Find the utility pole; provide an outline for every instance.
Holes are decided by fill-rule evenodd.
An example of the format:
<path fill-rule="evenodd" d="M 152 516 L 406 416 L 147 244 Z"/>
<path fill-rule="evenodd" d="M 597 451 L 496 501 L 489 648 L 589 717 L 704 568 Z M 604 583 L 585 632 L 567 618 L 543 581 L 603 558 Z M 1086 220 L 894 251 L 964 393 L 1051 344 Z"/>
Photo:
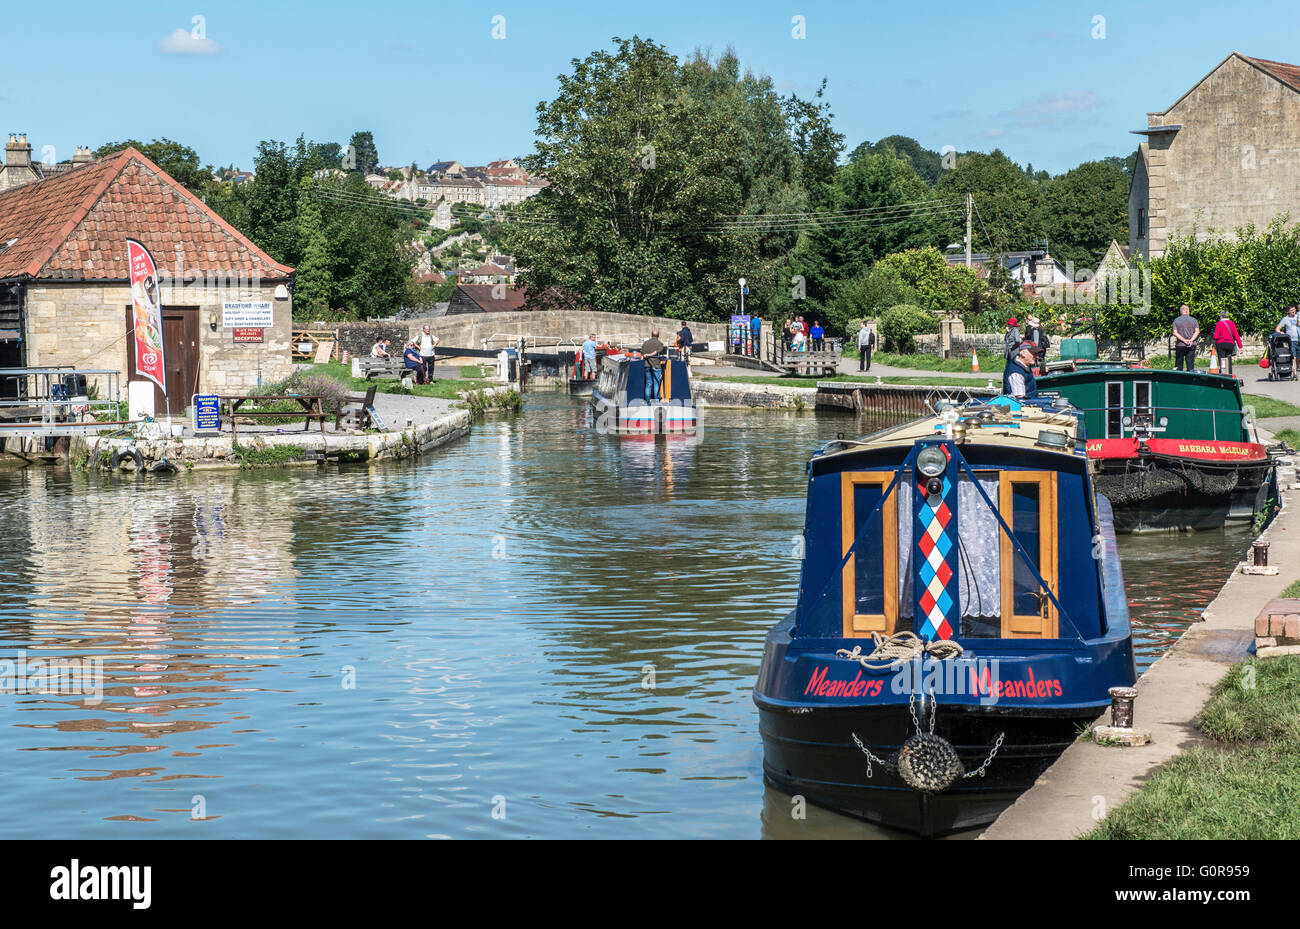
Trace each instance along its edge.
<path fill-rule="evenodd" d="M 966 200 L 966 223 L 965 246 L 965 264 L 967 269 L 970 269 L 972 265 L 972 218 L 973 196 L 969 191 Z"/>

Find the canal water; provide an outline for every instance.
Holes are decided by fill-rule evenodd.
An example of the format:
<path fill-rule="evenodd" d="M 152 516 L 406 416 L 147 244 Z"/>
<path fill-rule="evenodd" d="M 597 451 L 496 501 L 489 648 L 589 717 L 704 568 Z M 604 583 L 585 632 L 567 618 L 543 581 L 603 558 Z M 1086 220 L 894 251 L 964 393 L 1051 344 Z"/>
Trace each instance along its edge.
<path fill-rule="evenodd" d="M 807 455 L 823 442 L 872 425 L 843 415 L 717 410 L 704 416 L 698 442 L 594 435 L 582 401 L 557 392 L 530 395 L 523 414 L 478 424 L 469 438 L 414 463 L 132 478 L 43 468 L 0 472 L 0 659 L 24 659 L 32 674 L 48 658 L 103 659 L 103 698 L 21 692 L 11 677 L 0 699 L 0 834 L 6 838 L 100 837 L 893 837 L 864 824 L 810 808 L 806 820 L 792 819 L 790 798 L 764 787 L 756 712 L 750 697 L 766 631 L 795 601 Z M 1120 539 L 1144 667 L 1210 602 L 1249 540 L 1242 532 Z"/>

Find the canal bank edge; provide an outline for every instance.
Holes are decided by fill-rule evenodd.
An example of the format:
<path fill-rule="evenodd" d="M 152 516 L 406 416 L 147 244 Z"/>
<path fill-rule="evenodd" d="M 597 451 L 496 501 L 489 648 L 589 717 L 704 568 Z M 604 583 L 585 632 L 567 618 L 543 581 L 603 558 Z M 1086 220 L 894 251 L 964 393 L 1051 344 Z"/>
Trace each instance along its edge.
<path fill-rule="evenodd" d="M 817 388 L 740 383 L 693 378 L 691 385 L 692 396 L 697 400 L 703 400 L 708 407 L 786 409 L 795 410 L 813 410 L 816 403 Z"/>
<path fill-rule="evenodd" d="M 978 838 L 982 839 L 1074 839 L 1086 834 L 1169 760 L 1196 744 L 1210 744 L 1192 722 L 1210 698 L 1212 688 L 1233 665 L 1245 660 L 1254 641 L 1256 615 L 1291 581 L 1291 575 L 1247 575 L 1236 569 L 1203 614 L 1203 621 L 1192 626 L 1138 679 L 1134 724 L 1151 731 L 1152 741 L 1145 746 L 1111 746 L 1078 740 Z M 1284 506 L 1259 539 L 1270 543 L 1269 562 L 1280 565 L 1300 565 L 1300 494 L 1293 488 L 1283 491 Z"/>
<path fill-rule="evenodd" d="M 175 465 L 197 469 L 246 467 L 247 460 L 274 456 L 276 449 L 296 449 L 301 457 L 281 460 L 276 464 L 314 464 L 322 460 L 353 462 L 398 459 L 425 453 L 468 434 L 472 416 L 468 410 L 456 410 L 404 430 L 369 433 L 322 433 L 309 431 L 274 435 L 250 433 L 239 442 L 242 454 L 236 454 L 233 440 L 229 435 L 151 440 L 123 438 L 74 437 L 70 442 L 67 460 L 74 464 L 83 462 L 92 467 L 97 466 L 104 454 L 111 455 L 122 449 L 133 447 L 140 451 L 146 470 L 154 463 L 165 459 Z"/>

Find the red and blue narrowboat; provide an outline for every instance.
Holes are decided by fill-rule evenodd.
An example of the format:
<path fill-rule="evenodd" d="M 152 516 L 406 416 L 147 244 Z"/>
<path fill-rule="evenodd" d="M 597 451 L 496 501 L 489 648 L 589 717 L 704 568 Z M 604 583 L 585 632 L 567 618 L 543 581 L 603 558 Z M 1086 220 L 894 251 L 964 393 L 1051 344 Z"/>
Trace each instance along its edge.
<path fill-rule="evenodd" d="M 697 411 L 692 398 L 687 364 L 678 356 L 648 360 L 635 353 L 611 353 L 604 356 L 592 393 L 592 401 L 598 431 L 625 434 L 695 434 L 697 425 Z M 651 368 L 657 364 L 657 373 Z"/>
<path fill-rule="evenodd" d="M 760 718 L 766 782 L 780 790 L 847 815 L 926 837 L 985 826 L 1017 798 L 1110 703 L 1108 689 L 1136 681 L 1128 610 L 1109 502 L 1093 489 L 1080 414 L 1065 401 L 1018 402 L 1005 397 L 960 407 L 853 441 L 834 441 L 810 459 L 802 570 L 797 605 L 768 635 L 754 695 Z"/>

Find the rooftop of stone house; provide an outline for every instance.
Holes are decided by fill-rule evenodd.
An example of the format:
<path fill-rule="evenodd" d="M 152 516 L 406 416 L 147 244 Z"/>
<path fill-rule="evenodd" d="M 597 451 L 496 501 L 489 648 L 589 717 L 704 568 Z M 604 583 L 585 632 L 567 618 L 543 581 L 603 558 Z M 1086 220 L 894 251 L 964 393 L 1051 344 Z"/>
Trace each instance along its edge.
<path fill-rule="evenodd" d="M 139 151 L 131 147 L 98 160 L 88 160 L 89 150 L 77 152 L 84 162 L 72 165 L 56 176 L 36 179 L 0 193 L 0 279 L 81 280 L 124 281 L 128 279 L 125 238 L 140 240 L 163 267 L 178 264 L 178 254 L 185 270 L 197 273 L 234 272 L 269 280 L 286 280 L 294 270 L 275 261 Z"/>

